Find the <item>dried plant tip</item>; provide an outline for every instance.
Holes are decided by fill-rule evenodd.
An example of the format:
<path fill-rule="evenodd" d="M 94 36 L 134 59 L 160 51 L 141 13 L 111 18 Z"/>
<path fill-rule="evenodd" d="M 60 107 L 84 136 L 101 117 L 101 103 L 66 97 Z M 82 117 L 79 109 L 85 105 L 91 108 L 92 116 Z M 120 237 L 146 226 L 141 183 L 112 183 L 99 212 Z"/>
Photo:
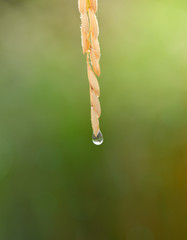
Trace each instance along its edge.
<path fill-rule="evenodd" d="M 97 12 L 98 2 L 97 0 L 90 0 L 90 8 L 93 9 L 94 13 L 96 13 Z"/>
<path fill-rule="evenodd" d="M 95 38 L 98 38 L 99 32 L 98 22 L 93 10 L 91 9 L 89 9 L 90 24 L 91 31 L 92 33 Z"/>
<path fill-rule="evenodd" d="M 95 54 L 93 48 L 91 48 L 90 51 L 90 56 L 93 69 L 97 76 L 100 76 L 100 68 L 99 61 L 95 56 Z"/>
<path fill-rule="evenodd" d="M 94 111 L 93 107 L 91 107 L 91 119 L 93 132 L 95 136 L 97 136 L 100 130 L 99 127 L 99 122 L 97 113 Z"/>
<path fill-rule="evenodd" d="M 78 4 L 79 12 L 83 14 L 86 13 L 87 9 L 87 0 L 78 0 Z"/>
<path fill-rule="evenodd" d="M 89 82 L 95 93 L 99 98 L 100 94 L 100 88 L 96 77 L 93 71 L 92 70 L 92 69 L 88 61 L 87 62 L 87 67 Z"/>
<path fill-rule="evenodd" d="M 82 42 L 83 54 L 87 53 L 87 69 L 90 88 L 91 115 L 91 120 L 93 132 L 93 136 L 92 140 L 94 144 L 99 145 L 103 142 L 103 137 L 100 131 L 99 122 L 99 118 L 101 114 L 101 108 L 99 99 L 100 93 L 100 89 L 98 81 L 96 75 L 100 77 L 100 66 L 99 62 L 100 58 L 100 48 L 98 39 L 99 33 L 98 21 L 95 14 L 97 10 L 98 4 L 97 0 L 78 0 L 78 4 L 79 10 L 81 14 L 81 30 Z"/>

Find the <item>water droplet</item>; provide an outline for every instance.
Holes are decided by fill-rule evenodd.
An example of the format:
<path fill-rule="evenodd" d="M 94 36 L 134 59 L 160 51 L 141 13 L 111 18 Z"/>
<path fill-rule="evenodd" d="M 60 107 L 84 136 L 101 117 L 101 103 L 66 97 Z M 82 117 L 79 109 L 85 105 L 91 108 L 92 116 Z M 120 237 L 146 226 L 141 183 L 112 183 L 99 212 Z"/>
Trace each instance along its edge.
<path fill-rule="evenodd" d="M 98 134 L 96 137 L 93 133 L 92 140 L 92 142 L 96 145 L 101 145 L 102 144 L 104 139 L 103 140 L 103 136 L 100 130 Z"/>

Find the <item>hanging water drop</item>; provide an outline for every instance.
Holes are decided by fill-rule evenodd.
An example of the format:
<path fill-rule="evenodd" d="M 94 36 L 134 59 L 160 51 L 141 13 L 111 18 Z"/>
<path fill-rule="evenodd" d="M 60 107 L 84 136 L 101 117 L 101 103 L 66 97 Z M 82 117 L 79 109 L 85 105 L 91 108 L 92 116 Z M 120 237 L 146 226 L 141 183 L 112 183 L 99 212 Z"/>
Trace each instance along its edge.
<path fill-rule="evenodd" d="M 92 142 L 96 145 L 101 145 L 103 142 L 104 141 L 103 136 L 100 130 L 98 134 L 96 137 L 93 133 L 92 140 Z"/>

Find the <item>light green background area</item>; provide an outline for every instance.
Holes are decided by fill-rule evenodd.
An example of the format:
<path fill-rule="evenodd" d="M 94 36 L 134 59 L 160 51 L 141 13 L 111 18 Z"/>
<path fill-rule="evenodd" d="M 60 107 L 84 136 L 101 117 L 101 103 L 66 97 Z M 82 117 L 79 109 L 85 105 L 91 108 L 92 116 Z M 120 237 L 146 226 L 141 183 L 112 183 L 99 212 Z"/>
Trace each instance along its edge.
<path fill-rule="evenodd" d="M 187 239 L 186 223 L 187 219 L 187 59 L 187 0 L 133 0 L 99 1 L 98 19 L 100 28 L 101 62 L 101 75 L 100 79 L 102 114 L 100 120 L 101 129 L 104 136 L 104 142 L 100 147 L 93 145 L 91 138 L 92 134 L 90 118 L 89 88 L 86 70 L 86 57 L 82 55 L 80 35 L 80 17 L 77 8 L 77 1 L 65 0 L 34 0 L 0 0 L 0 240 L 158 240 L 178 240 Z"/>

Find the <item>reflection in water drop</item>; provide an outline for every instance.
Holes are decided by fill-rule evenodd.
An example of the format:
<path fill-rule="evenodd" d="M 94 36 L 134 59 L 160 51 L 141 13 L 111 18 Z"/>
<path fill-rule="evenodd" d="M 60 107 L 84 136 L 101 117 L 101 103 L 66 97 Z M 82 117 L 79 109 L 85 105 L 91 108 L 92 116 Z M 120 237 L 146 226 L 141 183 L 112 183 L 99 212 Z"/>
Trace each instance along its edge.
<path fill-rule="evenodd" d="M 96 137 L 93 133 L 92 140 L 92 142 L 96 145 L 101 145 L 102 144 L 104 139 L 103 140 L 103 136 L 100 130 L 98 134 Z"/>

